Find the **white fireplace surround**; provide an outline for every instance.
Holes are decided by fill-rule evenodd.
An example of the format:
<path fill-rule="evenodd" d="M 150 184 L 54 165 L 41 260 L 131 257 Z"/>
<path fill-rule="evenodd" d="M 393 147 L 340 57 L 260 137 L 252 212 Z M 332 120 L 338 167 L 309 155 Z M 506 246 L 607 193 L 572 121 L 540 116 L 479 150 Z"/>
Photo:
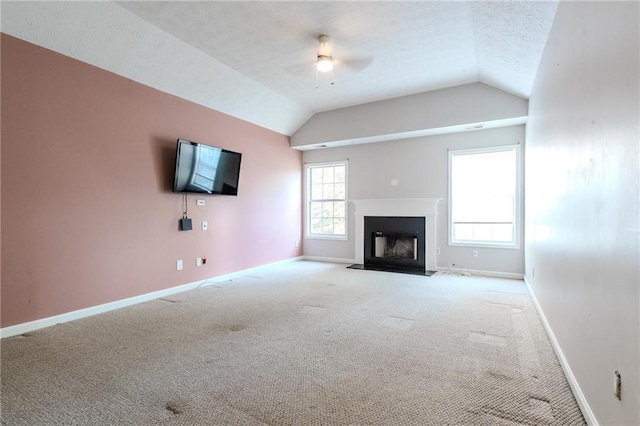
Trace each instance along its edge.
<path fill-rule="evenodd" d="M 361 199 L 351 200 L 354 206 L 355 222 L 355 257 L 356 263 L 360 264 L 364 264 L 364 216 L 391 217 L 425 217 L 426 239 L 425 250 L 426 270 L 436 271 L 436 226 L 437 204 L 442 198 L 410 198 L 408 199 Z"/>

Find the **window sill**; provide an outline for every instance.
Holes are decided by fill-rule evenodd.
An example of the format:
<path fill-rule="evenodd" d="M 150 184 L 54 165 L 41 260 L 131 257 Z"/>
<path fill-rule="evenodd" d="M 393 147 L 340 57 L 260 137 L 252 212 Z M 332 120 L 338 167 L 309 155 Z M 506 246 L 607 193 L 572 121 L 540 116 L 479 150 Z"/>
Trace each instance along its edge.
<path fill-rule="evenodd" d="M 454 247 L 472 247 L 485 248 L 506 249 L 519 250 L 520 248 L 519 244 L 514 244 L 508 243 L 502 244 L 498 243 L 482 242 L 449 242 L 448 245 Z"/>
<path fill-rule="evenodd" d="M 306 234 L 305 239 L 314 240 L 321 240 L 342 241 L 348 241 L 348 237 L 346 236 L 341 236 L 321 235 L 307 235 Z"/>

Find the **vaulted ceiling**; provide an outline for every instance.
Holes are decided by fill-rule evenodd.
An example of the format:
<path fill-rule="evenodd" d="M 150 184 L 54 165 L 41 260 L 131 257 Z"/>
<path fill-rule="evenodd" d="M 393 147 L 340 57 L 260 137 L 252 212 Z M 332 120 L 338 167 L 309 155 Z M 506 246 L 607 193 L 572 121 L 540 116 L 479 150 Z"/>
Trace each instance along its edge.
<path fill-rule="evenodd" d="M 524 1 L 414 2 L 336 1 L 312 2 L 69 2 L 4 2 L 2 12 L 3 31 L 168 92 L 291 136 L 313 113 L 479 81 L 527 99 L 555 14 L 557 2 Z M 331 36 L 336 65 L 333 75 L 315 73 L 317 38 L 321 33 Z"/>

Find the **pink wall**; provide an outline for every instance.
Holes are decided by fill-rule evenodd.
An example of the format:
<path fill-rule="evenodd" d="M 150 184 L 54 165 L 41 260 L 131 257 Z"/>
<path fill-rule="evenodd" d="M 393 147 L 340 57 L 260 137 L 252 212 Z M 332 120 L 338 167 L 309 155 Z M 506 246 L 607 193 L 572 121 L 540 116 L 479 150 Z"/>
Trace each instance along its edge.
<path fill-rule="evenodd" d="M 1 327 L 14 325 L 299 256 L 302 251 L 294 246 L 301 238 L 301 153 L 290 148 L 288 137 L 189 102 L 6 35 L 2 33 L 2 176 L 2 296 Z M 189 195 L 189 215 L 194 219 L 194 231 L 180 233 L 177 226 L 182 210 L 182 195 L 171 193 L 176 138 L 180 137 L 243 152 L 239 197 L 204 197 L 207 206 L 196 207 L 196 196 Z M 207 256 L 208 264 L 196 269 L 195 258 Z M 184 271 L 176 271 L 176 259 L 184 259 Z M 199 230 L 201 220 L 209 221 L 208 231 Z"/>

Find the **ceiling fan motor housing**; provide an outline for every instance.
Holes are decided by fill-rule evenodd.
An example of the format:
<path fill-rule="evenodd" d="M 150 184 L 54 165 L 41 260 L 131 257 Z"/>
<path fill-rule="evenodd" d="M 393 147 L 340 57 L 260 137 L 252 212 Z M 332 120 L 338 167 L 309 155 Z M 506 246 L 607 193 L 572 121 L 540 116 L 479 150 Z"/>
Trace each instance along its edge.
<path fill-rule="evenodd" d="M 318 71 L 323 72 L 327 72 L 333 70 L 333 61 L 330 43 L 330 37 L 326 35 L 320 35 L 318 41 L 319 39 L 319 47 L 317 57 L 317 67 Z"/>

